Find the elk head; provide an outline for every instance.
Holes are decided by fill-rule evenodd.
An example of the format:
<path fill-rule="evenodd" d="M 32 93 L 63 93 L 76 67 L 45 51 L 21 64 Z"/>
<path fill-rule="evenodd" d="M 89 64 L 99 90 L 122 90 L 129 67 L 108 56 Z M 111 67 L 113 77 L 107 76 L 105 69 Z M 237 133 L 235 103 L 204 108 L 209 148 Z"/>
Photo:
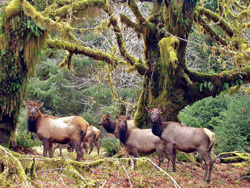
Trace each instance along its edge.
<path fill-rule="evenodd" d="M 165 108 L 164 107 L 162 108 L 152 108 L 146 107 L 145 110 L 150 113 L 150 118 L 151 122 L 155 123 L 159 121 L 160 119 L 161 121 L 161 115 L 165 112 Z"/>
<path fill-rule="evenodd" d="M 28 113 L 28 118 L 34 119 L 37 118 L 37 117 L 40 113 L 39 108 L 41 108 L 42 107 L 44 103 L 43 102 L 39 102 L 39 100 L 35 102 L 32 102 L 28 100 L 29 101 L 23 101 L 24 106 L 28 108 L 28 110 L 27 115 Z"/>
<path fill-rule="evenodd" d="M 127 125 L 127 120 L 129 120 L 129 117 L 127 117 L 123 115 L 119 116 L 120 117 L 116 116 L 118 128 L 119 131 L 126 131 L 128 126 Z"/>

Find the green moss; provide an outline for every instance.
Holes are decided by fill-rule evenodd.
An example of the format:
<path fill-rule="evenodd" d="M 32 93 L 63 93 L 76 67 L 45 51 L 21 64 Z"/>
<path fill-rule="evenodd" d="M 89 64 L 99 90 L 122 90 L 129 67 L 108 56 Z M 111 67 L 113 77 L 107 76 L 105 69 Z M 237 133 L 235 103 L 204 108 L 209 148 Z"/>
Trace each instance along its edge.
<path fill-rule="evenodd" d="M 235 152 L 224 152 L 220 154 L 217 157 L 216 155 L 216 159 L 221 159 L 219 160 L 223 163 L 233 163 L 237 162 L 250 161 L 250 154 L 248 153 L 244 153 L 237 151 L 233 151 Z"/>
<path fill-rule="evenodd" d="M 195 163 L 196 161 L 196 160 L 193 154 L 192 153 L 188 153 L 178 152 L 176 156 L 178 161 L 187 162 Z"/>
<path fill-rule="evenodd" d="M 11 151 L 4 147 L 0 145 L 0 156 L 1 156 L 0 160 L 0 164 L 4 166 L 4 170 L 0 175 L 0 181 L 2 186 L 7 187 L 11 184 L 9 183 L 27 183 L 27 177 L 25 173 L 19 160 L 11 154 Z M 19 178 L 14 178 L 16 177 L 13 175 L 15 175 Z"/>
<path fill-rule="evenodd" d="M 20 0 L 13 0 L 9 2 L 5 10 L 6 14 L 7 17 L 9 18 L 19 14 L 21 11 L 21 5 Z"/>

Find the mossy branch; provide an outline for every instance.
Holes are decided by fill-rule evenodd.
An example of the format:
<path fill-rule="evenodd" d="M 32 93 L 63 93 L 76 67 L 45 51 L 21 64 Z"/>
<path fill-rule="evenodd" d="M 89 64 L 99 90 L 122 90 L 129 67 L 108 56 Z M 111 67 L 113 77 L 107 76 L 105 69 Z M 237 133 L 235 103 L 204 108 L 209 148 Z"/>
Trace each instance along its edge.
<path fill-rule="evenodd" d="M 229 71 L 224 71 L 220 73 L 208 74 L 195 72 L 195 71 L 186 70 L 186 72 L 185 72 L 189 77 L 193 84 L 190 87 L 190 91 L 192 90 L 193 91 L 190 97 L 195 97 L 197 102 L 197 97 L 197 93 L 199 96 L 198 98 L 201 98 L 218 95 L 221 91 L 224 91 L 229 89 L 235 86 L 240 86 L 244 84 L 246 84 L 250 82 L 250 66 L 239 69 L 233 69 Z M 210 82 L 210 86 L 208 86 L 209 84 Z"/>
<path fill-rule="evenodd" d="M 236 6 L 242 10 L 246 10 L 248 8 L 244 6 L 239 3 L 238 1 L 234 0 L 233 2 L 235 6 Z"/>
<path fill-rule="evenodd" d="M 130 8 L 134 14 L 136 18 L 137 23 L 142 27 L 148 27 L 152 24 L 149 22 L 148 21 L 145 17 L 144 17 L 139 9 L 139 8 L 135 0 L 129 0 L 128 3 L 128 4 Z"/>
<path fill-rule="evenodd" d="M 110 18 L 110 22 L 112 25 L 113 26 L 116 37 L 116 38 L 119 48 L 121 54 L 130 65 L 133 66 L 135 64 L 136 58 L 132 56 L 128 53 L 124 43 L 123 42 L 123 36 L 121 28 L 119 27 L 117 18 L 113 15 Z"/>
<path fill-rule="evenodd" d="M 121 14 L 120 16 L 121 22 L 127 26 L 128 27 L 133 28 L 135 32 L 140 33 L 140 29 L 139 25 L 131 20 L 130 20 L 128 16 L 124 14 Z"/>
<path fill-rule="evenodd" d="M 232 37 L 234 33 L 234 32 L 232 28 L 221 16 L 216 13 L 215 13 L 212 11 L 203 7 L 197 6 L 196 9 L 199 13 L 201 15 L 205 15 L 209 20 L 213 20 L 215 23 L 219 23 L 218 24 L 225 32 L 229 37 Z"/>
<path fill-rule="evenodd" d="M 199 15 L 198 18 L 198 22 L 205 30 L 211 37 L 223 45 L 225 45 L 226 47 L 227 44 L 225 39 L 224 39 L 218 34 L 205 22 L 203 18 Z"/>
<path fill-rule="evenodd" d="M 59 20 L 55 21 L 49 18 L 45 17 L 33 7 L 30 3 L 25 0 L 23 0 L 22 5 L 23 9 L 25 14 L 31 18 L 38 26 L 44 29 L 53 33 L 60 31 L 62 36 L 62 39 L 67 39 L 72 41 L 72 39 L 75 43 L 79 43 L 75 38 L 71 31 L 75 30 L 75 28 L 73 28 L 68 24 L 60 23 Z"/>
<path fill-rule="evenodd" d="M 113 15 L 110 18 L 110 22 L 112 25 L 113 26 L 117 41 L 119 48 L 121 54 L 130 65 L 133 66 L 133 70 L 135 67 L 139 73 L 143 75 L 146 74 L 151 74 L 148 72 L 150 72 L 148 68 L 145 66 L 145 62 L 140 59 L 136 58 L 128 53 L 125 45 L 123 41 L 123 37 L 121 28 L 119 27 L 117 18 Z M 109 12 L 110 15 L 113 12 Z"/>
<path fill-rule="evenodd" d="M 104 8 L 105 10 L 106 4 L 106 0 L 83 0 L 81 1 L 77 1 L 72 3 L 68 5 L 64 5 L 64 6 L 56 10 L 51 11 L 49 14 L 50 17 L 52 18 L 64 16 L 70 13 L 74 13 L 79 11 L 83 11 L 89 9 L 91 7 L 95 7 Z"/>
<path fill-rule="evenodd" d="M 71 43 L 66 41 L 56 40 L 47 40 L 47 43 L 48 47 L 58 49 L 63 49 L 75 54 L 82 54 L 92 58 L 96 60 L 99 60 L 104 61 L 114 66 L 115 66 L 118 64 L 124 64 L 128 63 L 126 62 L 114 57 L 113 56 L 101 51 L 102 50 L 94 50 L 90 48 Z"/>
<path fill-rule="evenodd" d="M 66 51 L 66 55 L 63 61 L 59 64 L 60 68 L 64 68 L 66 65 L 68 69 L 71 70 L 72 64 L 72 58 L 74 54 L 73 52 Z"/>
<path fill-rule="evenodd" d="M 57 32 L 59 28 L 64 28 L 66 30 L 73 30 L 73 28 L 69 25 L 65 25 L 46 17 L 45 17 L 33 7 L 30 3 L 25 0 L 23 0 L 22 5 L 24 12 L 27 16 L 31 17 L 32 20 L 40 27 L 49 31 L 53 32 Z"/>

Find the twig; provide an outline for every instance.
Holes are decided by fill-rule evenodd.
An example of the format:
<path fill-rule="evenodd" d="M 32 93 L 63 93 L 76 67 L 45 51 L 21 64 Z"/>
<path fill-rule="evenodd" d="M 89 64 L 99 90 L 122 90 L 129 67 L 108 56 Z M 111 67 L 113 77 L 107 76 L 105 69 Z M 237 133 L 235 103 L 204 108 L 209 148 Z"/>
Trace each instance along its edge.
<path fill-rule="evenodd" d="M 101 187 L 102 188 L 103 188 L 107 181 L 106 179 L 105 181 Z"/>
<path fill-rule="evenodd" d="M 127 175 L 130 185 L 131 188 L 132 188 L 132 184 L 130 180 L 130 178 L 127 172 L 127 171 L 123 165 L 123 168 L 125 171 Z"/>
<path fill-rule="evenodd" d="M 172 177 L 173 176 L 171 176 L 165 171 L 157 165 L 151 160 L 148 158 L 147 159 L 148 161 L 152 163 L 155 167 L 165 174 L 171 179 L 174 184 L 175 187 L 181 188 L 177 183 Z"/>

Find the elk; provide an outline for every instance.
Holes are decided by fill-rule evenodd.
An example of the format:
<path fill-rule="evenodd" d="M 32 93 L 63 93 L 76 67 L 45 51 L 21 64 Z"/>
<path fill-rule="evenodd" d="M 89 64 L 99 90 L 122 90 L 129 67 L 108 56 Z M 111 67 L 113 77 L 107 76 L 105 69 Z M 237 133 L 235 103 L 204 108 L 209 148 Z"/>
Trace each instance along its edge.
<path fill-rule="evenodd" d="M 81 143 L 85 135 L 86 135 L 89 124 L 88 122 L 79 116 L 57 117 L 49 115 L 42 114 L 39 109 L 43 106 L 44 102 L 35 101 L 37 102 L 30 102 L 29 100 L 23 102 L 24 106 L 28 108 L 27 116 L 28 130 L 36 133 L 37 137 L 42 141 L 43 145 L 43 156 L 47 157 L 47 153 L 49 150 L 49 156 L 53 158 L 53 151 L 52 149 L 53 143 L 58 143 L 63 144 L 72 143 L 76 149 L 77 153 L 76 161 L 80 161 L 83 155 Z"/>
<path fill-rule="evenodd" d="M 89 141 L 90 149 L 89 153 L 90 155 L 94 147 L 94 144 L 96 147 L 99 155 L 99 145 L 98 141 L 100 133 L 100 130 L 93 126 L 89 126 L 87 130 L 87 131 L 86 135 L 82 141 L 82 146 L 86 153 L 88 153 L 87 145 L 87 141 L 88 143 Z M 60 155 L 62 158 L 62 148 L 65 147 L 67 148 L 68 152 L 73 152 L 74 150 L 74 146 L 72 144 L 68 144 L 65 146 L 62 145 L 57 143 L 54 148 L 54 152 L 58 147 L 60 151 Z"/>
<path fill-rule="evenodd" d="M 92 151 L 94 147 L 94 145 L 96 146 L 98 154 L 99 156 L 99 147 L 100 149 L 98 141 L 100 133 L 100 130 L 93 126 L 89 126 L 87 132 L 86 136 L 85 137 L 82 142 L 83 144 L 83 148 L 84 148 L 86 153 L 88 152 L 87 149 L 87 142 L 89 142 L 90 148 L 89 154 L 91 154 Z"/>
<path fill-rule="evenodd" d="M 158 155 L 159 159 L 159 163 L 158 165 L 160 166 L 164 159 L 163 154 L 164 150 L 164 146 L 163 143 L 160 138 L 156 136 L 152 133 L 151 129 L 141 129 L 133 127 L 134 128 L 128 129 L 128 125 L 127 122 L 128 118 L 122 115 L 118 117 L 117 116 L 118 137 L 119 139 L 123 144 L 128 153 L 134 157 L 138 157 L 138 153 L 150 154 L 156 151 Z"/>
<path fill-rule="evenodd" d="M 205 128 L 188 127 L 176 122 L 163 122 L 161 116 L 164 112 L 164 108 L 159 109 L 157 108 L 150 108 L 146 107 L 146 111 L 150 113 L 150 124 L 153 134 L 159 137 L 163 141 L 166 148 L 167 153 L 168 157 L 167 171 L 169 171 L 170 160 L 172 161 L 173 169 L 174 173 L 176 170 L 176 149 L 187 153 L 197 151 L 205 162 L 206 169 L 204 179 L 204 181 L 211 182 L 211 176 L 213 164 L 210 154 L 215 138 L 215 134 L 211 131 Z"/>
<path fill-rule="evenodd" d="M 99 126 L 103 126 L 105 130 L 109 133 L 115 134 L 114 135 L 118 140 L 118 130 L 116 124 L 116 122 L 112 121 L 112 120 L 109 114 L 105 115 L 103 115 L 100 120 L 98 124 Z M 134 128 L 134 124 L 133 120 L 128 120 L 127 123 L 130 130 L 133 126 Z"/>

